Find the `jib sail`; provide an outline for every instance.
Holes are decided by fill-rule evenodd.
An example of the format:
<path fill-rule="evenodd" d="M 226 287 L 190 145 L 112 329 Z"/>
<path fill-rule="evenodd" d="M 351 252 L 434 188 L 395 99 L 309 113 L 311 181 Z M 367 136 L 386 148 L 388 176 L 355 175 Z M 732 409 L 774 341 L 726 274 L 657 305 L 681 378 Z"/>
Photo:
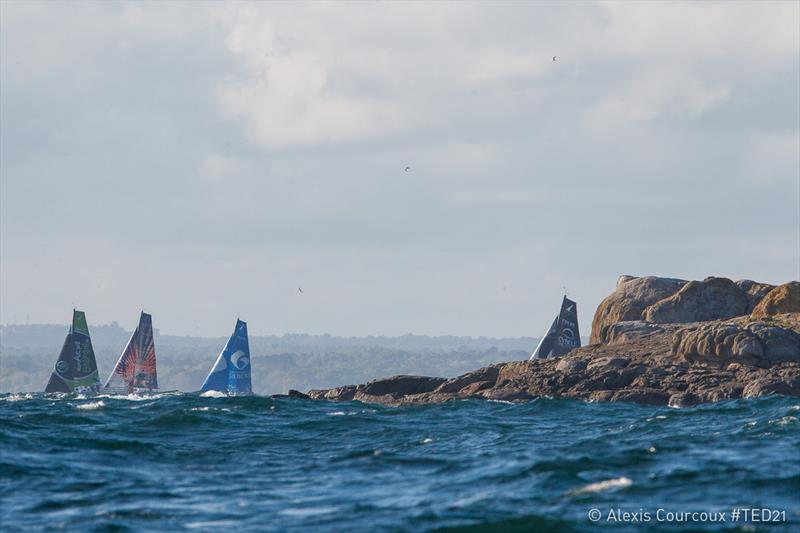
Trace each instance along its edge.
<path fill-rule="evenodd" d="M 73 316 L 72 323 L 52 373 L 45 389 L 46 393 L 60 392 L 64 393 L 79 392 L 98 392 L 100 384 L 96 361 L 84 312 L 73 310 Z"/>
<path fill-rule="evenodd" d="M 246 322 L 237 319 L 235 330 L 217 359 L 201 388 L 201 392 L 212 391 L 218 391 L 233 394 L 247 394 L 251 392 L 251 370 L 249 346 Z"/>
<path fill-rule="evenodd" d="M 103 388 L 109 392 L 129 394 L 136 392 L 146 392 L 158 390 L 156 363 L 156 356 L 152 324 L 152 315 L 142 312 L 140 316 L 139 324 L 133 333 Z"/>
<path fill-rule="evenodd" d="M 560 311 L 550 327 L 547 333 L 540 341 L 530 358 L 531 359 L 545 358 L 562 356 L 575 348 L 580 347 L 581 343 L 580 339 L 577 314 L 577 303 L 564 296 Z"/>

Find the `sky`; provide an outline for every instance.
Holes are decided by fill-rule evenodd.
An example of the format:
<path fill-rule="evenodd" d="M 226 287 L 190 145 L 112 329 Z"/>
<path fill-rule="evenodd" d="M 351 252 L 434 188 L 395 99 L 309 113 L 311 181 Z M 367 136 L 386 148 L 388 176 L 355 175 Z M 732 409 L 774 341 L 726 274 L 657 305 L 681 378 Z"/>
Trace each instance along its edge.
<path fill-rule="evenodd" d="M 622 274 L 702 279 L 711 275 L 781 283 L 800 278 L 800 2 L 501 3 L 389 2 L 327 3 L 5 2 L 0 2 L 0 323 L 68 323 L 72 306 L 86 311 L 90 325 L 115 321 L 132 329 L 143 307 L 163 333 L 212 336 L 229 334 L 238 315 L 247 320 L 251 334 L 326 333 L 337 335 L 401 335 L 540 336 L 557 312 L 564 289 L 578 303 L 582 334 L 588 336 L 593 312 Z"/>

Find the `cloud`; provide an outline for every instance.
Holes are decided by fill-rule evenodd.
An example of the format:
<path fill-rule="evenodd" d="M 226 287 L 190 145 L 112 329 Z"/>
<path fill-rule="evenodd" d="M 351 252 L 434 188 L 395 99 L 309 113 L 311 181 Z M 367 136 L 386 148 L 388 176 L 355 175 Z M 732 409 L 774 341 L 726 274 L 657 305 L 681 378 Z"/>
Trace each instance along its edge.
<path fill-rule="evenodd" d="M 549 321 L 563 284 L 579 299 L 583 325 L 620 273 L 703 277 L 710 274 L 751 277 L 775 283 L 796 275 L 798 148 L 800 6 L 796 3 L 667 2 L 657 3 L 424 3 L 402 2 L 268 3 L 0 2 L 0 252 L 0 314 L 31 312 L 31 320 L 60 321 L 71 300 L 85 294 L 95 321 L 119 320 L 134 292 L 156 303 L 163 331 L 227 333 L 227 313 L 247 310 L 255 332 L 326 331 L 349 334 L 417 332 L 522 335 Z M 323 296 L 310 308 L 293 299 L 300 282 Z"/>
<path fill-rule="evenodd" d="M 680 117 L 690 120 L 696 120 L 725 101 L 732 89 L 726 84 L 709 82 L 695 76 L 672 69 L 673 70 L 650 71 L 631 81 L 618 93 L 609 97 L 589 110 L 587 114 L 588 124 L 595 129 L 602 131 L 614 130 L 634 123 L 645 123 L 664 118 L 674 119 Z"/>

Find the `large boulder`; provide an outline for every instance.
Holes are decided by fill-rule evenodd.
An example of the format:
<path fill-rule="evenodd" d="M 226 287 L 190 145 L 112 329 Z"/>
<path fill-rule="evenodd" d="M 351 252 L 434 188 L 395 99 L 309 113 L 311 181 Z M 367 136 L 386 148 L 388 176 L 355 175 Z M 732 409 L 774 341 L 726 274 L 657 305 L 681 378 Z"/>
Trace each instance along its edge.
<path fill-rule="evenodd" d="M 484 388 L 495 383 L 499 373 L 499 369 L 495 366 L 490 366 L 470 372 L 459 377 L 448 380 L 437 388 L 434 392 L 441 393 L 454 393 L 464 390 L 466 387 L 475 383 L 481 383 L 482 385 L 474 387 L 471 390 L 478 388 Z"/>
<path fill-rule="evenodd" d="M 345 385 L 347 386 L 342 386 L 331 389 L 324 389 L 310 390 L 307 395 L 312 399 L 318 400 L 341 401 L 348 401 L 354 399 L 357 389 L 357 385 Z"/>
<path fill-rule="evenodd" d="M 728 278 L 709 277 L 702 281 L 691 281 L 682 286 L 676 293 L 649 306 L 643 311 L 643 317 L 645 321 L 653 323 L 685 323 L 725 319 L 747 314 L 749 300 L 746 293 Z"/>
<path fill-rule="evenodd" d="M 765 295 L 755 307 L 752 312 L 752 316 L 757 317 L 761 317 L 772 316 L 785 313 L 796 313 L 800 312 L 800 282 L 793 281 L 774 288 Z"/>
<path fill-rule="evenodd" d="M 658 325 L 638 320 L 639 321 L 625 321 L 614 324 L 608 329 L 606 336 L 606 342 L 611 345 L 616 344 L 623 344 L 643 339 L 649 336 L 663 332 L 664 328 Z"/>
<path fill-rule="evenodd" d="M 764 348 L 764 356 L 770 365 L 785 361 L 800 362 L 800 334 L 788 328 L 778 327 L 759 322 L 749 324 L 748 329 L 758 336 Z"/>
<path fill-rule="evenodd" d="M 748 299 L 747 314 L 750 314 L 756 306 L 763 298 L 768 293 L 776 287 L 774 285 L 757 282 L 752 280 L 742 279 L 735 282 L 737 286 L 745 293 Z"/>
<path fill-rule="evenodd" d="M 688 282 L 679 279 L 655 277 L 654 276 L 640 277 L 623 276 L 619 279 L 615 291 L 604 299 L 597 308 L 593 320 L 590 340 L 591 344 L 606 342 L 609 329 L 615 324 L 622 321 L 628 321 L 641 320 L 643 311 L 652 304 L 671 296 L 680 290 Z"/>
<path fill-rule="evenodd" d="M 422 376 L 397 375 L 393 377 L 373 380 L 362 386 L 358 386 L 358 392 L 364 395 L 373 396 L 396 395 L 400 396 L 424 393 L 433 391 L 447 380 L 443 378 Z"/>
<path fill-rule="evenodd" d="M 682 360 L 695 363 L 713 364 L 719 366 L 726 366 L 734 362 L 750 365 L 757 365 L 764 357 L 764 347 L 760 338 L 751 330 L 734 323 L 711 322 L 680 330 L 673 336 L 673 353 Z"/>

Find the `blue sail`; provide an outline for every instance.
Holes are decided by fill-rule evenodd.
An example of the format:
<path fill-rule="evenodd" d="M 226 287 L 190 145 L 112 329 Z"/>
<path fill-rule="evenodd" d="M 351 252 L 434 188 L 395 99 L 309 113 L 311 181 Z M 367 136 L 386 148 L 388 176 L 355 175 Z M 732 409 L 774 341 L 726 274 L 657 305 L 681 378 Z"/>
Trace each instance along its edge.
<path fill-rule="evenodd" d="M 246 322 L 237 319 L 235 330 L 217 359 L 201 388 L 201 392 L 212 391 L 226 392 L 232 394 L 251 394 L 251 370 L 249 345 Z"/>

